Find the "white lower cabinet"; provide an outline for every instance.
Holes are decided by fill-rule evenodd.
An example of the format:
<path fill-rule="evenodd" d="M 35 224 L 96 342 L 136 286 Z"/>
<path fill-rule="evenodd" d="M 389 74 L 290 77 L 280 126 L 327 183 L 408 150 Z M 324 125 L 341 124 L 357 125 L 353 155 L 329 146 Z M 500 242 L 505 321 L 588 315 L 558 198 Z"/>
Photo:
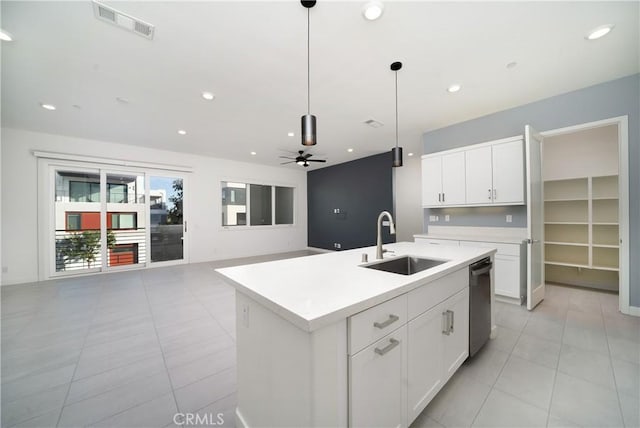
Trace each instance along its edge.
<path fill-rule="evenodd" d="M 348 320 L 350 349 L 348 358 L 349 384 L 349 425 L 353 427 L 407 427 L 422 411 L 468 356 L 469 328 L 469 297 L 468 268 L 464 268 L 353 316 Z M 388 329 L 392 331 L 381 338 L 375 332 Z M 401 303 L 405 305 L 404 310 L 400 308 Z"/>
<path fill-rule="evenodd" d="M 408 427 L 406 412 L 406 366 L 405 362 L 407 345 L 406 334 L 406 324 L 392 333 L 350 357 L 349 362 L 350 384 L 350 427 Z"/>
<path fill-rule="evenodd" d="M 448 299 L 415 318 L 408 323 L 407 338 L 408 345 L 407 354 L 407 367 L 408 389 L 407 393 L 408 407 L 408 423 L 413 422 L 465 360 L 468 356 L 469 324 L 469 288 L 464 289 Z"/>

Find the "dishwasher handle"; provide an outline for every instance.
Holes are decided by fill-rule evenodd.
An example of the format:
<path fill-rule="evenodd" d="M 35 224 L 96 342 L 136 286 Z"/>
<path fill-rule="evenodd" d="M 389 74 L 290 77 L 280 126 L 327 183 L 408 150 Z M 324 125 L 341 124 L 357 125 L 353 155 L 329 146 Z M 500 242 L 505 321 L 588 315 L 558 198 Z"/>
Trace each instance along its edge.
<path fill-rule="evenodd" d="M 475 277 L 483 275 L 487 273 L 491 270 L 493 264 L 492 262 L 488 262 L 486 263 L 481 264 L 483 265 L 476 266 L 472 266 L 470 272 L 472 277 Z"/>

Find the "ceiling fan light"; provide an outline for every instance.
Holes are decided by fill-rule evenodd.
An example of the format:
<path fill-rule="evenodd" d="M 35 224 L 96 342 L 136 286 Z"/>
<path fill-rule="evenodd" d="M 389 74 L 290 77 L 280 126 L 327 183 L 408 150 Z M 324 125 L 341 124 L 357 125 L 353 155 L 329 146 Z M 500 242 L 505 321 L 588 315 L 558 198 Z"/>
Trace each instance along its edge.
<path fill-rule="evenodd" d="M 397 146 L 392 148 L 391 152 L 392 156 L 392 167 L 401 167 L 403 166 L 402 153 L 402 147 Z"/>
<path fill-rule="evenodd" d="M 316 131 L 316 117 L 310 114 L 306 114 L 301 117 L 301 141 L 302 145 L 307 146 L 312 146 L 317 144 Z"/>

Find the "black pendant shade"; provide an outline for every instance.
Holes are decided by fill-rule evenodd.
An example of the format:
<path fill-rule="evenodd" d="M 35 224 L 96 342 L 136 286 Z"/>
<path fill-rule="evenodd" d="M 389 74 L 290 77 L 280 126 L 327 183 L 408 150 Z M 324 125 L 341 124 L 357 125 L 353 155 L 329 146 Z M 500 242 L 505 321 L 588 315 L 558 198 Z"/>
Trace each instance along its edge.
<path fill-rule="evenodd" d="M 302 145 L 307 146 L 312 146 L 316 144 L 316 116 L 310 114 L 306 114 L 301 117 L 301 127 L 302 131 L 301 135 L 302 141 Z"/>
<path fill-rule="evenodd" d="M 392 167 L 402 167 L 403 165 L 403 151 L 402 147 L 396 147 L 398 146 L 391 148 L 392 160 Z"/>
<path fill-rule="evenodd" d="M 310 12 L 310 8 L 314 7 L 317 1 L 308 1 L 300 0 L 303 7 L 307 8 L 308 19 L 307 28 L 307 62 L 308 106 L 307 113 L 301 117 L 301 144 L 304 146 L 313 146 L 317 144 L 316 127 L 316 117 L 310 113 Z"/>
<path fill-rule="evenodd" d="M 395 109 L 396 117 L 395 124 L 396 142 L 395 147 L 391 149 L 392 159 L 392 167 L 399 167 L 403 166 L 402 147 L 398 147 L 398 100 L 397 77 L 397 71 L 402 68 L 402 62 L 394 62 L 390 65 L 390 69 L 395 72 Z"/>

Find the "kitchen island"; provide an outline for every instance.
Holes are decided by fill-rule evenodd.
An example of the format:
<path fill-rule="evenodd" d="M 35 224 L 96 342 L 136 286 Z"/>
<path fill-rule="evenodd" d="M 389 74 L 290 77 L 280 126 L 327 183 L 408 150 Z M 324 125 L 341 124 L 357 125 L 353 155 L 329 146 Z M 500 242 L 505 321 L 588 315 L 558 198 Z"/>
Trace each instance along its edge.
<path fill-rule="evenodd" d="M 375 246 L 366 248 L 222 269 L 217 270 L 236 288 L 238 389 L 237 426 L 408 426 L 419 414 L 468 356 L 469 265 L 495 253 L 493 249 L 465 247 L 438 247 L 403 242 L 384 246 L 394 254 L 384 256 L 389 260 L 406 255 L 447 261 L 411 276 L 364 268 L 375 263 Z M 362 263 L 362 254 L 367 254 L 369 263 Z"/>

